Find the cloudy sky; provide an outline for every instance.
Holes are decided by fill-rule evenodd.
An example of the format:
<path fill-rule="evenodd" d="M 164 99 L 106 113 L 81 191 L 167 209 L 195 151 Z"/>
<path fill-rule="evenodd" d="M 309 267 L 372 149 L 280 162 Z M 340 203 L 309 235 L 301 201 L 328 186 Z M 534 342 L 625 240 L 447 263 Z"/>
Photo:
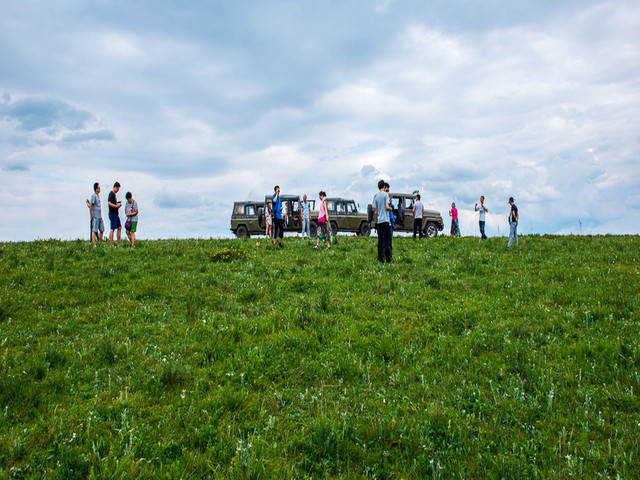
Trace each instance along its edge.
<path fill-rule="evenodd" d="M 639 233 L 640 227 L 640 20 L 638 1 L 540 0 L 470 2 L 457 0 L 227 1 L 23 0 L 3 3 L 0 28 L 0 241 L 87 237 L 89 215 L 84 200 L 91 195 L 93 182 L 101 182 L 104 219 L 107 193 L 116 179 L 139 201 L 141 238 L 228 236 L 232 201 L 264 198 L 277 182 L 284 192 L 349 196 L 365 207 L 383 177 L 397 193 L 420 190 L 427 205 L 445 214 L 453 200 L 459 205 L 463 234 L 478 235 L 473 206 L 481 193 L 487 197 L 489 235 L 505 235 L 509 196 L 515 196 L 521 215 L 520 233 Z"/>

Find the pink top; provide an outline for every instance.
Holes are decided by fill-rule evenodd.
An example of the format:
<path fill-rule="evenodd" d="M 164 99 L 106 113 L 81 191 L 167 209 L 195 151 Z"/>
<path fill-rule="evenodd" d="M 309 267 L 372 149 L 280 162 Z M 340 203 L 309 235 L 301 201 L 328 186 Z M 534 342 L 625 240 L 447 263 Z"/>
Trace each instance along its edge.
<path fill-rule="evenodd" d="M 321 219 L 325 218 L 326 216 L 325 202 L 322 200 L 320 203 L 319 211 L 319 215 L 318 218 Z"/>
<path fill-rule="evenodd" d="M 452 207 L 451 209 L 452 217 L 453 220 L 458 220 L 458 212 L 456 207 Z"/>

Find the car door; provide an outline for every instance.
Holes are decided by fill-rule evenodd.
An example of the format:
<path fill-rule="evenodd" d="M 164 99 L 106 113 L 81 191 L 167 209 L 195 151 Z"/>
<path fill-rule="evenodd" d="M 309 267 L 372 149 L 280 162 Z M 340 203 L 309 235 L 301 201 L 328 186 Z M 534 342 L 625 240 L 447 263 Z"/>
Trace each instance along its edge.
<path fill-rule="evenodd" d="M 403 212 L 404 216 L 403 221 L 404 229 L 412 231 L 413 229 L 414 211 L 413 213 L 414 201 L 413 197 L 406 196 L 403 200 Z"/>
<path fill-rule="evenodd" d="M 348 227 L 351 230 L 357 230 L 359 227 L 359 220 L 357 216 L 357 209 L 354 201 L 346 202 L 345 205 Z"/>

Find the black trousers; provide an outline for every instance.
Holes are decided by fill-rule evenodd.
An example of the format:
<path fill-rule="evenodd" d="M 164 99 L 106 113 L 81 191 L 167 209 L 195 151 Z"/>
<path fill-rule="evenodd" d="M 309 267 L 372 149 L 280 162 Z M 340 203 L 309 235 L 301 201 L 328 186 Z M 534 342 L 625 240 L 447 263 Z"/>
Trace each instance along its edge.
<path fill-rule="evenodd" d="M 378 242 L 378 258 L 379 262 L 392 262 L 392 250 L 391 252 L 392 245 L 391 228 L 389 222 L 385 222 L 377 224 Z"/>
<path fill-rule="evenodd" d="M 273 237 L 274 239 L 279 237 L 281 240 L 283 237 L 283 219 L 279 219 L 275 218 L 273 220 Z"/>
<path fill-rule="evenodd" d="M 424 234 L 422 230 L 422 219 L 420 218 L 416 218 L 418 219 L 414 219 L 413 232 L 413 238 L 417 237 L 416 236 L 416 233 L 419 233 L 419 238 L 423 238 Z"/>

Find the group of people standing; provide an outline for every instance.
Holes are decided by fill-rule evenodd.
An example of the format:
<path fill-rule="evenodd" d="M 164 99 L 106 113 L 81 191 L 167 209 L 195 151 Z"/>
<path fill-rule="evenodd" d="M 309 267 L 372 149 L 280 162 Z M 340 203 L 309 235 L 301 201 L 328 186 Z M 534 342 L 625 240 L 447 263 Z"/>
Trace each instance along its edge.
<path fill-rule="evenodd" d="M 508 201 L 510 208 L 508 222 L 510 227 L 509 238 L 507 246 L 511 247 L 512 241 L 515 241 L 515 246 L 518 246 L 517 227 L 519 220 L 518 208 L 515 204 L 514 198 L 510 197 Z M 488 209 L 484 203 L 485 197 L 480 195 L 480 202 L 475 204 L 474 211 L 479 212 L 479 228 L 482 240 L 486 240 L 488 238 L 485 233 L 486 215 Z M 452 202 L 449 214 L 451 217 L 451 228 L 450 232 L 451 236 L 460 237 L 461 233 L 460 232 L 458 214 L 455 202 Z"/>
<path fill-rule="evenodd" d="M 286 209 L 286 203 L 282 202 L 280 194 L 280 188 L 277 184 L 274 188 L 274 193 L 271 198 L 267 198 L 265 210 L 266 232 L 267 238 L 271 238 L 274 246 L 277 242 L 280 248 L 283 246 L 282 242 L 284 231 L 284 225 L 287 219 L 288 213 Z M 330 231 L 329 216 L 326 204 L 326 193 L 320 190 L 319 195 L 320 201 L 319 212 L 317 222 L 318 226 L 316 250 L 323 238 L 327 244 L 326 249 L 330 249 Z M 307 238 L 311 238 L 310 229 L 310 206 L 307 195 L 305 193 L 300 204 L 301 226 L 301 235 Z"/>
<path fill-rule="evenodd" d="M 85 200 L 90 211 L 91 223 L 91 239 L 94 249 L 103 242 L 104 224 L 102 217 L 101 203 L 99 195 L 101 191 L 100 185 L 97 181 L 94 185 L 94 192 L 89 200 Z M 122 225 L 119 213 L 123 203 L 116 198 L 121 186 L 119 182 L 115 182 L 113 187 L 108 196 L 108 202 L 110 229 L 110 246 L 114 249 L 114 234 L 117 230 L 116 245 L 120 246 Z M 127 237 L 132 248 L 135 247 L 135 241 L 139 212 L 137 203 L 133 198 L 131 192 L 127 192 L 125 196 L 126 202 L 124 209 L 126 220 L 124 225 Z"/>

